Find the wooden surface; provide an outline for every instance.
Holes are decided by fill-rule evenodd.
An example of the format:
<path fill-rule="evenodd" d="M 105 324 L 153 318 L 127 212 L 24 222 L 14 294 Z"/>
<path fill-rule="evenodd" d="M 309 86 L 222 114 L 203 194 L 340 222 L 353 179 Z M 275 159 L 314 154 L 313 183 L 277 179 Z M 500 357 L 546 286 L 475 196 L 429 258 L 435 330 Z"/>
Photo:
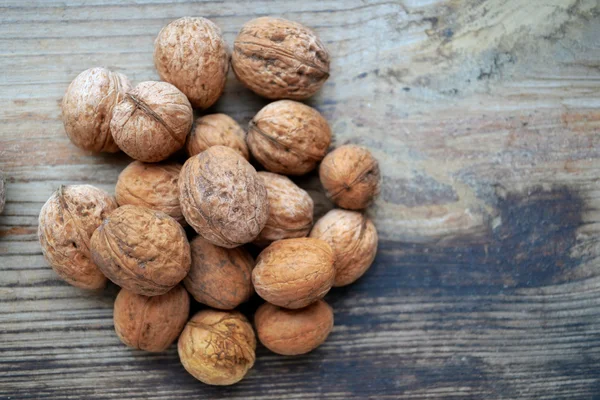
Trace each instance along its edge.
<path fill-rule="evenodd" d="M 600 83 L 600 6 L 597 0 L 471 0 L 335 1 L 331 0 L 220 2 L 140 0 L 127 5 L 120 0 L 43 1 L 0 0 L 0 165 L 7 175 L 8 203 L 0 221 L 0 399 L 110 398 L 119 399 L 199 398 L 278 399 L 470 399 L 600 399 Z M 221 26 L 230 45 L 244 21 L 267 14 L 283 16 L 315 28 L 332 53 L 331 77 L 321 92 L 309 101 L 330 120 L 337 144 L 352 142 L 368 146 L 380 161 L 384 177 L 382 195 L 370 212 L 380 232 L 380 249 L 374 266 L 356 285 L 331 291 L 326 300 L 335 308 L 335 330 L 323 347 L 305 356 L 285 358 L 259 348 L 256 366 L 244 381 L 230 388 L 208 387 L 196 381 L 181 368 L 174 346 L 164 354 L 148 354 L 123 347 L 112 330 L 112 305 L 117 287 L 93 294 L 61 282 L 43 260 L 36 236 L 37 213 L 58 184 L 89 183 L 113 191 L 118 173 L 129 161 L 124 155 L 93 155 L 77 150 L 64 135 L 58 104 L 69 82 L 83 69 L 100 65 L 125 73 L 135 82 L 158 78 L 152 63 L 153 40 L 160 28 L 175 18 L 188 15 L 206 16 Z M 266 103 L 246 90 L 230 75 L 224 96 L 214 108 L 245 123 Z M 320 214 L 329 207 L 312 176 L 300 180 L 316 199 Z M 242 309 L 250 316 L 258 299 Z"/>

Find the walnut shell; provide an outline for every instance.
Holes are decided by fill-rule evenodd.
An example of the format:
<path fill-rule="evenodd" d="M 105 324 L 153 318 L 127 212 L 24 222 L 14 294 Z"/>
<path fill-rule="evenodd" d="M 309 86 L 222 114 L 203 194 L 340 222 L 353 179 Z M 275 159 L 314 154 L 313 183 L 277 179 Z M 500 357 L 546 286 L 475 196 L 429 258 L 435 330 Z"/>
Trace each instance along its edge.
<path fill-rule="evenodd" d="M 276 306 L 266 302 L 257 309 L 254 320 L 259 340 L 266 347 L 277 354 L 286 355 L 298 355 L 307 353 L 315 349 L 325 341 L 333 328 L 334 320 L 333 310 L 325 301 L 319 300 L 302 309 L 290 310 Z"/>
<path fill-rule="evenodd" d="M 228 147 L 214 146 L 187 160 L 182 169 L 179 181 L 181 207 L 186 220 L 200 235 L 210 242 L 221 247 L 232 248 L 253 241 L 264 227 L 268 217 L 268 201 L 265 187 L 252 166 L 236 152 Z"/>
<path fill-rule="evenodd" d="M 279 18 L 267 17 L 262 17 L 252 20 L 244 25 L 235 40 L 232 58 L 232 68 L 238 79 L 247 87 L 256 93 L 270 99 L 290 99 L 299 100 L 308 98 L 318 91 L 329 77 L 329 68 L 330 58 L 327 50 L 314 32 L 301 24 Z"/>
<path fill-rule="evenodd" d="M 116 197 L 117 203 L 121 206 L 129 204 L 148 208 L 166 213 L 180 223 L 185 224 L 185 220 L 181 211 L 179 200 L 178 180 L 182 165 L 175 162 L 165 162 L 154 164 L 148 164 L 138 161 L 134 161 L 127 166 L 120 174 L 116 186 Z"/>
<path fill-rule="evenodd" d="M 295 184 L 288 178 L 284 176 L 268 172 L 258 172 L 259 177 L 261 178 L 267 190 L 267 194 L 269 205 L 269 216 L 266 225 L 254 242 L 260 246 L 269 244 L 274 241 L 287 238 L 304 237 L 308 234 L 312 226 L 313 220 L 313 210 L 314 206 L 313 201 L 309 194 Z"/>
<path fill-rule="evenodd" d="M 124 344 L 134 348 L 152 352 L 160 352 L 166 350 L 177 338 L 186 324 L 189 312 L 190 304 L 189 296 L 184 288 L 179 285 L 162 295 L 150 297 L 141 295 L 122 289 L 117 296 L 114 305 L 114 325 L 117 335 Z"/>
<path fill-rule="evenodd" d="M 2 171 L 0 171 L 0 214 L 3 212 L 5 204 L 6 198 L 6 193 L 5 195 L 6 189 L 5 184 L 4 175 Z"/>
<path fill-rule="evenodd" d="M 327 195 L 334 203 L 343 208 L 354 210 L 360 210 L 368 207 L 379 193 L 381 177 L 378 162 L 367 149 L 354 145 L 344 145 L 334 150 L 324 158 L 319 170 L 319 174 L 321 182 L 326 191 Z"/>
<path fill-rule="evenodd" d="M 215 103 L 223 92 L 229 67 L 229 57 L 227 44 L 222 37 L 219 27 L 206 18 L 184 17 L 171 22 L 161 30 L 155 41 L 154 62 L 161 79 L 174 85 L 185 94 L 194 107 L 204 109 L 209 107 Z"/>
<path fill-rule="evenodd" d="M 123 288 L 138 294 L 149 296 L 161 295 L 169 291 L 187 275 L 191 261 L 189 244 L 182 226 L 165 213 L 131 205 L 125 205 L 112 212 L 103 222 L 94 233 L 91 240 L 92 258 L 105 275 L 112 281 Z"/>
<path fill-rule="evenodd" d="M 98 289 L 105 286 L 107 279 L 92 260 L 90 250 L 90 239 L 93 233 L 107 215 L 116 209 L 117 205 L 113 198 L 106 192 L 91 185 L 73 185 L 71 186 L 62 186 L 56 191 L 52 195 L 42 208 L 39 217 L 38 234 L 43 254 L 46 260 L 60 277 L 71 285 L 85 289 Z"/>
<path fill-rule="evenodd" d="M 230 310 L 247 301 L 254 292 L 251 278 L 254 261 L 251 255 L 242 247 L 228 249 L 216 246 L 198 236 L 190 242 L 192 261 L 190 270 L 183 282 L 189 293 L 199 302 L 218 309 Z"/>
<path fill-rule="evenodd" d="M 139 84 L 133 90 L 129 91 L 114 109 L 110 127 L 113 137 L 119 148 L 132 158 L 145 162 L 157 162 L 165 159 L 185 145 L 187 135 L 191 128 L 193 120 L 193 110 L 186 96 L 174 86 L 166 82 L 147 81 Z"/>
<path fill-rule="evenodd" d="M 281 100 L 267 105 L 250 121 L 247 139 L 249 149 L 255 158 L 269 171 L 289 175 L 302 175 L 314 169 L 319 161 L 323 160 L 331 141 L 331 130 L 325 118 L 315 109 L 301 103 L 289 100 Z"/>
<path fill-rule="evenodd" d="M 194 315 L 185 327 L 178 341 L 178 351 L 180 359 L 185 369 L 198 380 L 211 385 L 229 385 L 239 382 L 253 366 L 255 361 L 256 338 L 252 327 L 248 321 L 241 313 L 234 311 L 203 310 Z"/>
<path fill-rule="evenodd" d="M 186 153 L 191 157 L 200 153 L 208 148 L 216 145 L 220 145 L 229 147 L 236 151 L 247 160 L 249 159 L 249 154 L 245 139 L 245 133 L 238 123 L 230 117 L 224 114 L 210 114 L 197 119 L 187 140 L 186 145 Z"/>
<path fill-rule="evenodd" d="M 330 211 L 317 221 L 310 234 L 311 237 L 326 241 L 332 248 L 336 259 L 334 264 L 335 270 L 335 277 L 334 286 L 338 287 L 353 283 L 365 273 L 371 265 L 375 257 L 377 251 L 378 237 L 376 229 L 371 220 L 361 213 L 353 211 L 335 209 Z"/>
<path fill-rule="evenodd" d="M 252 277 L 253 282 L 256 292 L 265 300 L 275 305 L 291 309 L 302 308 L 324 297 L 332 286 L 335 274 L 333 249 L 324 241 L 312 238 L 294 238 L 281 240 L 273 243 L 260 253 Z"/>
<path fill-rule="evenodd" d="M 113 139 L 110 128 L 110 123 L 114 107 L 123 97 L 126 92 L 131 89 L 131 84 L 125 75 L 111 71 L 104 68 L 99 67 L 86 70 L 80 73 L 69 85 L 61 103 L 62 117 L 66 133 L 73 144 L 82 149 L 94 152 L 117 152 L 119 149 Z"/>

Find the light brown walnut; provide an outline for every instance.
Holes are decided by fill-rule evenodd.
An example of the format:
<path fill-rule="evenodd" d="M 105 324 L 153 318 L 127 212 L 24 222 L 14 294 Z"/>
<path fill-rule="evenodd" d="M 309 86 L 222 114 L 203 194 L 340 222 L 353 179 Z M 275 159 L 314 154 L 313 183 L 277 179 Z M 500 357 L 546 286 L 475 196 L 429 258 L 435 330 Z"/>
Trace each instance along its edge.
<path fill-rule="evenodd" d="M 186 143 L 186 153 L 191 157 L 200 153 L 208 148 L 216 145 L 220 145 L 229 147 L 236 151 L 247 160 L 249 159 L 249 153 L 245 139 L 245 133 L 238 123 L 230 117 L 224 114 L 211 114 L 200 117 L 196 120 L 191 132 Z"/>

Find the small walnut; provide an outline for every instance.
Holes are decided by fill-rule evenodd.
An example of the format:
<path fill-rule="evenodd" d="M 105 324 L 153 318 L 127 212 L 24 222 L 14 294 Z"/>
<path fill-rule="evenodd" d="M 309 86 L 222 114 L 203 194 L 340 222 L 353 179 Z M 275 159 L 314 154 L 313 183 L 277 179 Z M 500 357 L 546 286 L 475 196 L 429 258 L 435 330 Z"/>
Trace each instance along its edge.
<path fill-rule="evenodd" d="M 229 58 L 227 45 L 222 37 L 220 28 L 209 20 L 204 18 L 184 17 L 171 22 L 161 30 L 155 41 L 154 62 L 161 79 L 174 85 L 185 94 L 194 107 L 204 109 L 209 107 L 215 103 L 223 92 L 229 67 Z"/>
<path fill-rule="evenodd" d="M 232 58 L 232 67 L 236 76 L 247 87 L 259 95 L 272 99 L 290 99 L 299 100 L 308 98 L 318 91 L 329 77 L 329 69 L 330 57 L 323 44 L 313 31 L 298 23 L 279 18 L 267 17 L 262 17 L 252 20 L 244 25 L 235 40 Z"/>
<path fill-rule="evenodd" d="M 257 309 L 254 320 L 259 340 L 266 347 L 273 352 L 283 355 L 298 355 L 307 353 L 315 349 L 325 341 L 333 328 L 334 320 L 333 310 L 325 301 L 319 300 L 304 308 L 291 310 L 265 303 Z"/>
<path fill-rule="evenodd" d="M 200 235 L 210 242 L 221 247 L 232 248 L 253 241 L 264 227 L 268 217 L 268 201 L 265 187 L 252 166 L 236 152 L 228 147 L 214 146 L 187 160 L 182 169 L 179 181 L 181 207 L 186 220 Z"/>
<path fill-rule="evenodd" d="M 190 270 L 183 282 L 190 294 L 199 302 L 218 309 L 230 310 L 247 301 L 254 292 L 251 278 L 254 261 L 251 255 L 241 247 L 228 249 L 216 246 L 198 236 L 190 242 L 192 261 Z"/>
<path fill-rule="evenodd" d="M 5 184 L 4 175 L 2 171 L 0 171 L 0 214 L 3 212 L 5 204 L 5 200 L 6 194 L 5 196 L 6 189 Z"/>
<path fill-rule="evenodd" d="M 253 282 L 256 292 L 264 299 L 272 304 L 291 309 L 302 308 L 324 297 L 332 286 L 335 274 L 333 249 L 324 241 L 312 238 L 294 238 L 276 241 L 260 253 L 252 277 Z"/>
<path fill-rule="evenodd" d="M 340 207 L 353 210 L 360 210 L 368 207 L 379 193 L 380 187 L 380 172 L 378 162 L 367 149 L 354 145 L 345 145 L 338 148 L 326 156 L 321 164 L 319 171 L 320 180 L 327 193 L 328 197 Z"/>
<path fill-rule="evenodd" d="M 245 133 L 238 123 L 230 117 L 224 114 L 210 114 L 197 119 L 187 140 L 186 147 L 187 154 L 191 157 L 200 153 L 208 148 L 216 145 L 220 145 L 229 147 L 236 151 L 247 160 L 249 159 L 249 154 L 245 139 Z"/>
<path fill-rule="evenodd" d="M 132 158 L 145 162 L 157 162 L 165 159 L 184 146 L 187 135 L 191 128 L 193 120 L 193 110 L 186 96 L 174 86 L 166 82 L 159 82 L 150 81 L 140 83 L 133 90 L 129 91 L 114 109 L 110 127 L 113 137 L 119 148 Z"/>
<path fill-rule="evenodd" d="M 122 289 L 117 296 L 114 305 L 114 324 L 117 335 L 124 344 L 134 348 L 152 352 L 160 352 L 166 350 L 177 338 L 186 324 L 189 312 L 190 304 L 189 297 L 186 291 L 182 286 L 178 285 L 165 294 L 151 297 L 136 294 L 127 290 Z"/>
<path fill-rule="evenodd" d="M 123 288 L 138 294 L 149 296 L 161 295 L 169 291 L 187 275 L 191 261 L 189 244 L 182 226 L 165 213 L 131 205 L 125 205 L 112 212 L 103 222 L 94 233 L 91 240 L 91 250 L 93 259 L 103 273 L 112 281 Z"/>
<path fill-rule="evenodd" d="M 194 315 L 185 327 L 178 341 L 178 351 L 180 359 L 185 369 L 198 380 L 211 385 L 231 385 L 240 381 L 254 365 L 255 359 L 256 339 L 252 327 L 248 321 L 241 313 L 234 311 L 203 310 Z"/>
<path fill-rule="evenodd" d="M 297 186 L 288 178 L 284 176 L 267 172 L 258 172 L 259 177 L 261 178 L 267 190 L 267 195 L 269 203 L 269 216 L 266 225 L 253 243 L 261 246 L 269 244 L 274 241 L 287 238 L 304 237 L 309 233 L 313 222 L 313 201 L 306 191 Z"/>
<path fill-rule="evenodd" d="M 90 239 L 93 233 L 107 215 L 116 209 L 117 205 L 113 198 L 106 192 L 91 185 L 74 185 L 70 186 L 61 186 L 49 199 L 42 208 L 39 216 L 38 235 L 44 257 L 58 275 L 68 283 L 77 287 L 87 289 L 98 289 L 105 286 L 107 279 L 91 259 L 90 246 Z"/>
<path fill-rule="evenodd" d="M 301 103 L 289 100 L 281 100 L 267 105 L 251 120 L 247 139 L 249 148 L 254 157 L 268 170 L 273 172 L 290 175 L 302 175 L 314 169 L 319 161 L 323 160 L 331 141 L 331 130 L 326 120 L 317 110 Z"/>
<path fill-rule="evenodd" d="M 336 258 L 334 265 L 335 269 L 335 277 L 334 286 L 338 287 L 353 283 L 365 273 L 371 265 L 377 252 L 378 236 L 374 224 L 363 214 L 353 211 L 334 209 L 318 220 L 309 236 L 326 241 L 332 248 Z"/>
<path fill-rule="evenodd" d="M 100 67 L 84 70 L 71 82 L 63 98 L 61 106 L 62 112 L 62 118 L 66 133 L 72 142 L 78 147 L 85 150 L 95 152 L 115 152 L 119 150 L 112 137 L 110 129 L 110 123 L 114 107 L 123 97 L 126 92 L 132 88 L 126 76 Z"/>

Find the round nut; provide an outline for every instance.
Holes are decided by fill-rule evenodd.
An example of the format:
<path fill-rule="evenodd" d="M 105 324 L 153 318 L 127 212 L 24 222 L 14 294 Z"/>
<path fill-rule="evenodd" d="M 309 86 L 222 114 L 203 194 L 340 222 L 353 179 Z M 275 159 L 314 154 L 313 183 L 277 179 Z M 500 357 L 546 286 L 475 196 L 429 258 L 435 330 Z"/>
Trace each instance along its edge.
<path fill-rule="evenodd" d="M 112 212 L 103 222 L 94 233 L 91 240 L 91 250 L 93 259 L 103 273 L 112 281 L 123 288 L 138 294 L 149 296 L 161 295 L 169 291 L 187 275 L 191 261 L 189 244 L 182 226 L 165 213 L 131 205 L 125 205 Z"/>
<path fill-rule="evenodd" d="M 361 213 L 353 211 L 334 209 L 318 220 L 310 233 L 310 237 L 324 240 L 332 247 L 335 257 L 335 280 L 333 286 L 338 287 L 353 283 L 365 273 L 371 265 L 375 257 L 377 251 L 378 237 L 376 229 L 371 220 Z"/>
<path fill-rule="evenodd" d="M 133 90 L 129 91 L 114 109 L 110 127 L 113 137 L 119 148 L 132 158 L 145 162 L 157 162 L 165 159 L 184 146 L 187 135 L 191 128 L 193 120 L 193 110 L 186 96 L 174 86 L 166 82 L 147 81 L 139 84 Z"/>
<path fill-rule="evenodd" d="M 40 210 L 38 229 L 38 235 L 44 257 L 58 275 L 69 284 L 83 289 L 98 289 L 105 286 L 107 279 L 91 259 L 90 246 L 90 239 L 93 233 L 107 215 L 116 209 L 117 205 L 113 198 L 106 192 L 91 185 L 73 185 L 71 186 L 61 186 L 49 199 Z"/>
<path fill-rule="evenodd" d="M 114 325 L 117 335 L 124 344 L 134 348 L 152 352 L 160 352 L 166 350 L 177 338 L 186 324 L 189 312 L 190 303 L 188 294 L 182 286 L 178 285 L 165 294 L 151 297 L 144 296 L 122 289 L 117 296 L 114 305 Z"/>
<path fill-rule="evenodd" d="M 245 133 L 237 122 L 230 117 L 224 114 L 210 114 L 197 119 L 187 140 L 186 145 L 186 151 L 188 156 L 192 157 L 213 146 L 220 145 L 229 147 L 236 151 L 247 160 L 249 159 L 249 154 L 245 139 Z"/>
<path fill-rule="evenodd" d="M 255 325 L 260 342 L 271 351 L 283 355 L 298 355 L 307 353 L 315 349 L 325 341 L 333 328 L 334 320 L 333 310 L 325 301 L 319 300 L 304 308 L 293 310 L 282 308 L 266 302 L 258 308 L 255 314 Z"/>
<path fill-rule="evenodd" d="M 321 240 L 312 238 L 294 238 L 281 240 L 273 243 L 260 253 L 252 277 L 253 282 L 256 292 L 265 300 L 275 305 L 291 309 L 302 308 L 324 297 L 332 286 L 335 277 L 333 249 L 327 243 Z"/>
<path fill-rule="evenodd" d="M 235 40 L 232 58 L 232 67 L 237 78 L 247 87 L 256 93 L 270 99 L 290 99 L 299 100 L 308 98 L 318 91 L 329 77 L 329 69 L 330 57 L 323 44 L 313 31 L 298 23 L 279 18 L 267 17 L 262 17 L 252 20 L 244 25 Z"/>
<path fill-rule="evenodd" d="M 95 152 L 115 152 L 119 150 L 113 139 L 110 129 L 110 123 L 114 106 L 121 100 L 126 92 L 132 88 L 126 76 L 100 67 L 84 70 L 71 82 L 64 96 L 61 104 L 62 118 L 67 136 L 78 147 L 85 150 Z"/>
<path fill-rule="evenodd" d="M 241 313 L 234 311 L 203 310 L 194 315 L 185 327 L 178 341 L 178 351 L 180 359 L 185 369 L 198 380 L 211 385 L 230 385 L 240 381 L 254 364 L 255 360 L 256 338 L 253 330 L 249 322 Z"/>
<path fill-rule="evenodd" d="M 249 148 L 254 157 L 269 171 L 289 175 L 302 175 L 314 169 L 319 161 L 323 160 L 331 141 L 331 130 L 325 118 L 315 109 L 301 103 L 289 100 L 281 100 L 267 105 L 250 121 L 247 139 Z"/>
<path fill-rule="evenodd" d="M 182 169 L 179 181 L 181 207 L 186 220 L 200 235 L 210 242 L 221 247 L 232 248 L 253 241 L 264 227 L 268 217 L 268 201 L 265 187 L 252 166 L 236 152 L 228 147 L 214 146 L 187 160 Z"/>
<path fill-rule="evenodd" d="M 209 20 L 204 18 L 184 17 L 171 22 L 161 30 L 155 41 L 154 62 L 161 79 L 174 85 L 185 94 L 194 107 L 204 109 L 209 107 L 215 103 L 223 92 L 229 67 L 229 58 L 227 45 L 222 37 L 220 28 Z"/>
<path fill-rule="evenodd" d="M 334 203 L 343 208 L 354 210 L 360 210 L 368 207 L 379 193 L 381 177 L 378 162 L 367 149 L 354 145 L 344 145 L 333 151 L 324 158 L 319 170 L 319 174 L 321 182 L 326 191 L 327 195 Z"/>

